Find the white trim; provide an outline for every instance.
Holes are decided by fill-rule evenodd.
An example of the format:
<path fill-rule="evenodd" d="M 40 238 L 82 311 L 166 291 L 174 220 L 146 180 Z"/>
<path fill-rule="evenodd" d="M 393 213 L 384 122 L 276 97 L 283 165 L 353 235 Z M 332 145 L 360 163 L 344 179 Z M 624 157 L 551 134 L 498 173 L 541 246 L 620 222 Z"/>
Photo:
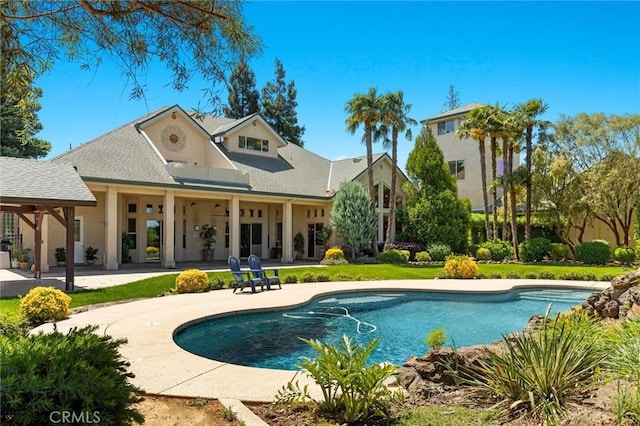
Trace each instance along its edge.
<path fill-rule="evenodd" d="M 143 129 L 141 128 L 137 128 L 140 133 L 145 139 L 152 149 L 156 155 L 160 158 L 164 165 L 169 164 L 159 151 L 155 145 L 147 135 Z"/>

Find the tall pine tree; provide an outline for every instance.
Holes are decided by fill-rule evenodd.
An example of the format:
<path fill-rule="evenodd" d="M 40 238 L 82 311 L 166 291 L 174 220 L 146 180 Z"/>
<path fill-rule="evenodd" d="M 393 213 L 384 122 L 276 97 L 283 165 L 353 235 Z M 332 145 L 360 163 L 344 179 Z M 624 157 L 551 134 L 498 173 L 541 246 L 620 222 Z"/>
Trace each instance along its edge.
<path fill-rule="evenodd" d="M 228 90 L 228 106 L 223 107 L 223 113 L 228 118 L 238 119 L 252 114 L 259 111 L 259 93 L 256 87 L 255 74 L 243 59 L 238 64 L 231 75 Z"/>
<path fill-rule="evenodd" d="M 285 81 L 286 73 L 281 62 L 277 58 L 275 61 L 275 81 L 268 81 L 262 91 L 262 113 L 265 119 L 281 137 L 288 142 L 296 144 L 302 147 L 305 143 L 301 138 L 305 130 L 305 126 L 299 126 L 298 124 L 296 108 L 298 104 L 296 100 L 297 93 L 294 81 L 287 83 Z"/>

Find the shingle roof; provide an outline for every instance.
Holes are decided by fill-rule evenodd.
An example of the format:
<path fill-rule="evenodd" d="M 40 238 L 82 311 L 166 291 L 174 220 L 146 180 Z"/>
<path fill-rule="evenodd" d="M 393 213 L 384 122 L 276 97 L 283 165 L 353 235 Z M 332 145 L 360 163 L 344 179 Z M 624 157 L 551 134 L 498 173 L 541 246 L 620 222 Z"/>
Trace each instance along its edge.
<path fill-rule="evenodd" d="M 163 160 L 143 136 L 136 130 L 135 124 L 161 113 L 167 108 L 133 121 L 74 149 L 58 156 L 50 161 L 57 163 L 72 164 L 78 168 L 78 172 L 85 180 L 121 182 L 168 186 L 181 186 L 188 185 L 202 188 L 236 190 L 248 190 L 235 184 L 228 185 L 223 182 L 189 182 L 177 180 L 168 172 Z M 245 153 L 229 151 L 219 144 L 220 150 L 233 164 L 237 169 L 248 172 L 250 179 L 250 191 L 280 195 L 287 194 L 298 196 L 323 197 L 331 197 L 342 181 L 352 180 L 366 170 L 366 159 L 361 157 L 333 162 L 294 144 L 279 147 L 277 159 Z M 228 130 L 245 121 L 209 116 L 193 119 L 210 135 Z M 373 161 L 377 160 L 382 154 L 378 154 Z"/>
<path fill-rule="evenodd" d="M 0 199 L 5 203 L 24 203 L 66 205 L 78 205 L 93 206 L 97 203 L 95 198 L 72 166 L 64 164 L 58 164 L 27 159 L 4 157 L 0 157 L 1 182 L 0 187 Z"/>
<path fill-rule="evenodd" d="M 467 104 L 462 106 L 448 111 L 441 112 L 441 113 L 430 118 L 427 118 L 422 121 L 423 123 L 433 121 L 447 117 L 459 115 L 470 111 L 476 108 L 480 107 L 485 106 L 485 104 L 474 102 Z"/>

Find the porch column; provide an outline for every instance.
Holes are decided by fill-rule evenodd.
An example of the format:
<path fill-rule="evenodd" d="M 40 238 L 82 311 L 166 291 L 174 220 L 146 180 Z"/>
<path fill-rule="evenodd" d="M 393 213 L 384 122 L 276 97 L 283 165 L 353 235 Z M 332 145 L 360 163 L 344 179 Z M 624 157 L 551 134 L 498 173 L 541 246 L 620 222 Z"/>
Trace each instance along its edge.
<path fill-rule="evenodd" d="M 284 263 L 292 263 L 294 258 L 293 253 L 293 211 L 292 209 L 293 203 L 291 200 L 287 200 L 283 205 L 283 231 L 282 252 L 282 256 L 281 261 Z"/>
<path fill-rule="evenodd" d="M 230 243 L 229 252 L 231 256 L 240 257 L 240 218 L 239 197 L 235 195 L 231 197 L 230 203 L 229 222 Z"/>
<path fill-rule="evenodd" d="M 167 190 L 164 196 L 163 219 L 164 226 L 163 249 L 163 260 L 162 258 L 163 267 L 168 268 L 175 268 L 175 229 L 175 214 L 174 210 L 175 206 L 175 192 L 171 190 Z"/>
<path fill-rule="evenodd" d="M 104 270 L 118 270 L 118 245 L 119 239 L 117 223 L 118 221 L 118 192 L 116 188 L 108 185 L 105 200 L 105 229 L 104 242 L 105 240 L 103 267 Z"/>
<path fill-rule="evenodd" d="M 41 278 L 42 249 L 42 225 L 44 216 L 44 212 L 36 210 L 34 213 L 34 222 L 35 226 L 34 231 L 34 240 L 35 244 L 33 252 L 33 277 L 37 279 Z"/>

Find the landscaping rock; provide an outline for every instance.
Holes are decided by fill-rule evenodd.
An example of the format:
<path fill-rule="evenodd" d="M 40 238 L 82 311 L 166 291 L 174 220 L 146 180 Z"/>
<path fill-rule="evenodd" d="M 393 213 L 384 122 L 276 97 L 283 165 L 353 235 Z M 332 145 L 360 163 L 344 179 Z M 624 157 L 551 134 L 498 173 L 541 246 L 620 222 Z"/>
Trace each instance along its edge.
<path fill-rule="evenodd" d="M 625 318 L 629 312 L 636 312 L 635 307 L 640 306 L 640 268 L 636 271 L 615 277 L 612 281 L 611 286 L 600 293 L 596 293 L 588 297 L 586 301 L 580 306 L 590 315 L 596 315 L 603 318 L 609 318 L 614 319 Z"/>

